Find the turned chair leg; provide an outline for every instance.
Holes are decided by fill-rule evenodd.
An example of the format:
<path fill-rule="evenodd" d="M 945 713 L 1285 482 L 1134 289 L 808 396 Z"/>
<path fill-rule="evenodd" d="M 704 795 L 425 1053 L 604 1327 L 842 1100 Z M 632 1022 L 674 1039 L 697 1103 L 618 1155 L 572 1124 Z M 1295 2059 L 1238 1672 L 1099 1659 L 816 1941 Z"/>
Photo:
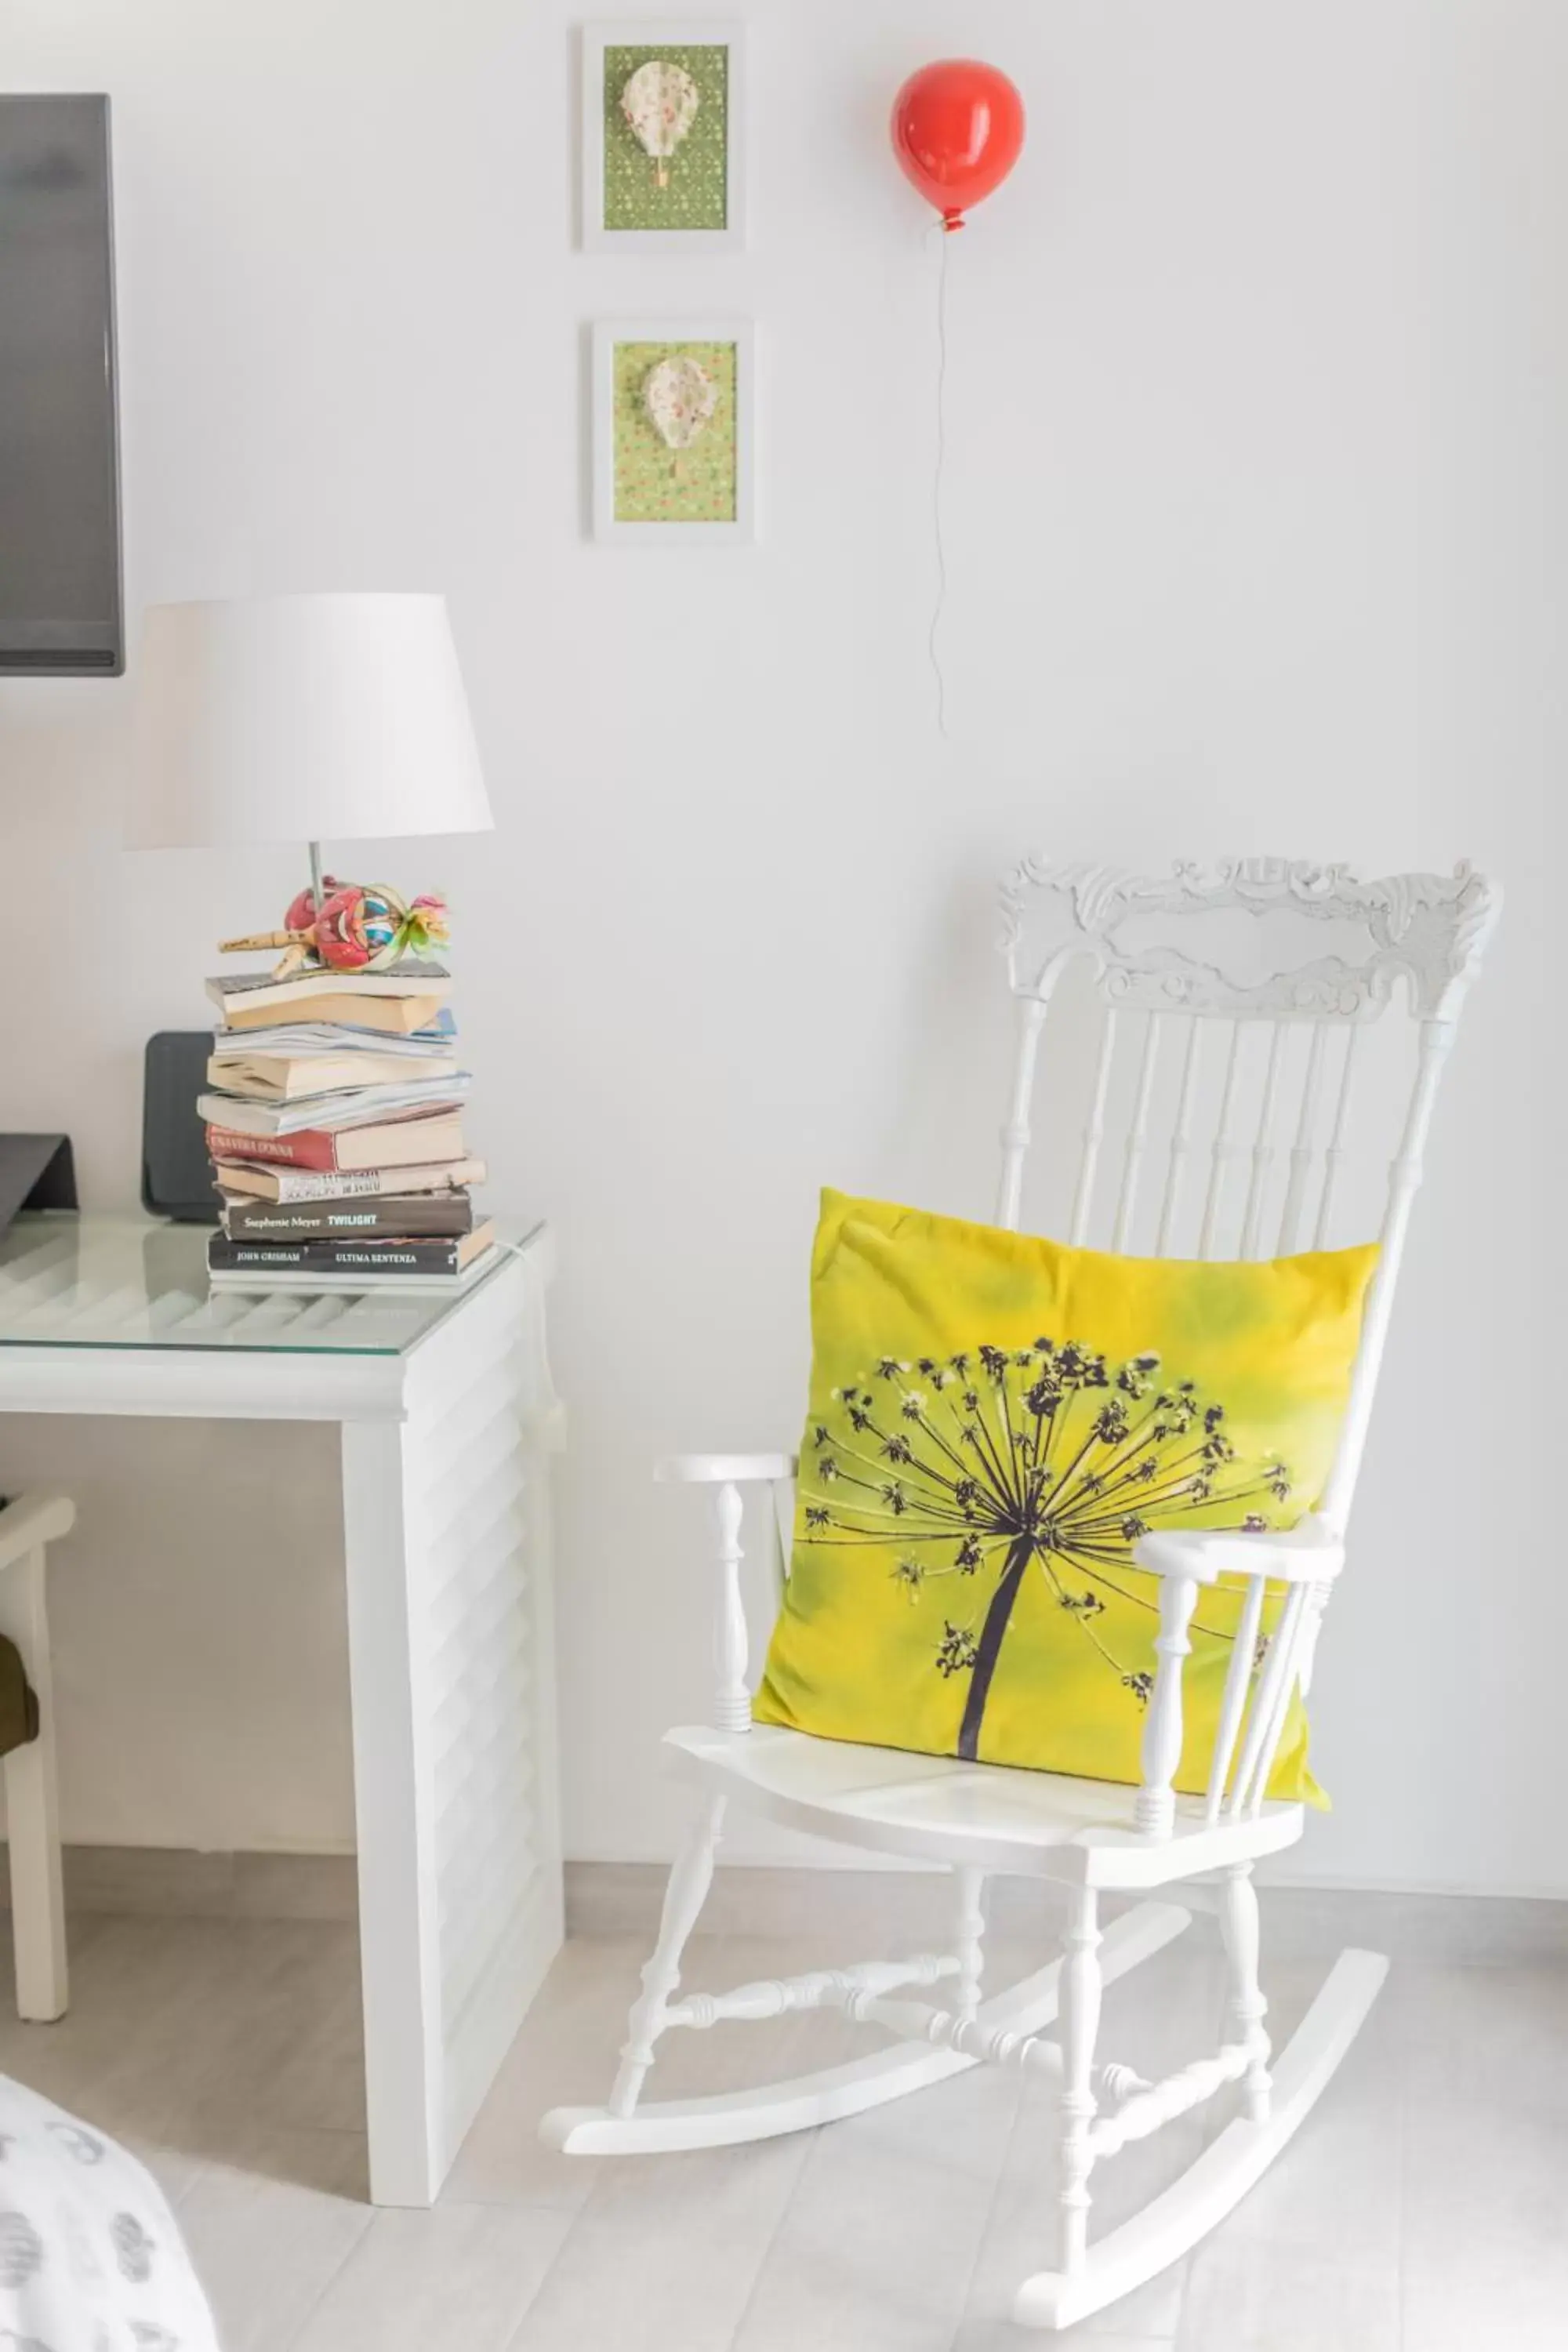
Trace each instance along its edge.
<path fill-rule="evenodd" d="M 955 1990 L 956 2014 L 964 2021 L 973 2021 L 981 2001 L 984 1962 L 984 1914 L 983 1905 L 984 1873 L 971 1865 L 957 1865 L 954 1872 L 957 1894 L 955 1947 L 960 1967 Z"/>
<path fill-rule="evenodd" d="M 656 1949 L 641 1972 L 642 1992 L 630 2011 L 627 2037 L 608 2103 L 609 2114 L 623 2119 L 635 2110 L 672 1996 L 679 1985 L 680 1958 L 710 1889 L 726 1801 L 722 1796 L 708 1799 L 670 1870 Z"/>
<path fill-rule="evenodd" d="M 1089 2136 L 1096 2110 L 1091 2080 L 1102 1993 L 1097 1893 L 1087 1887 L 1075 1891 L 1061 1982 L 1061 2045 L 1062 2056 L 1059 2210 L 1060 2217 L 1060 2272 L 1070 2276 L 1082 2270 L 1085 2262 L 1090 2195 L 1087 2185 L 1093 2160 Z"/>
<path fill-rule="evenodd" d="M 1220 1923 L 1227 1963 L 1227 2006 L 1226 2039 L 1247 2048 L 1249 2063 L 1242 2084 L 1247 2115 L 1251 2122 L 1266 2121 L 1270 2110 L 1271 2079 L 1268 2065 L 1271 2044 L 1264 2022 L 1268 2008 L 1258 1980 L 1259 1920 L 1258 1898 L 1250 1863 L 1240 1863 L 1226 1869 L 1221 1889 Z"/>
<path fill-rule="evenodd" d="M 46 1549 L 41 1543 L 0 1570 L 0 1633 L 14 1643 L 38 1705 L 39 1727 L 36 1738 L 8 1752 L 4 1760 L 18 2014 L 25 2020 L 47 2022 L 60 2018 L 68 2008 L 68 1991 L 58 1798 L 54 1708 L 46 1600 Z"/>

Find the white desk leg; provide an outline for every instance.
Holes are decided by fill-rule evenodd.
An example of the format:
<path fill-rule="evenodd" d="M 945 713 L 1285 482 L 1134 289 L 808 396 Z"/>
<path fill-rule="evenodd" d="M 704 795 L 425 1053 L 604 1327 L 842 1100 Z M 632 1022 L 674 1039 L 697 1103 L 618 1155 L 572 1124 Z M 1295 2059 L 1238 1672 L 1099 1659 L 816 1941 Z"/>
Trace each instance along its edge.
<path fill-rule="evenodd" d="M 342 1460 L 372 2198 L 377 2204 L 426 2204 L 434 2198 L 562 1939 L 562 1889 L 554 1799 L 548 1514 L 544 1452 L 552 1416 L 540 1303 L 516 1269 L 497 1278 L 421 1348 L 405 1381 L 404 1422 L 344 1425 Z"/>
<path fill-rule="evenodd" d="M 58 1810 L 55 1721 L 46 1599 L 46 1549 L 40 1544 L 0 1572 L 0 1633 L 15 1643 L 39 1705 L 39 1737 L 5 1756 L 5 1766 L 18 2014 L 25 2020 L 48 2021 L 63 2016 L 69 2000 Z"/>
<path fill-rule="evenodd" d="M 425 1653 L 417 1539 L 410 1525 L 407 1439 L 403 1423 L 345 1423 L 342 1430 L 343 1493 L 371 2198 L 377 2204 L 423 2206 L 432 2202 L 444 2174 L 438 1958 Z"/>

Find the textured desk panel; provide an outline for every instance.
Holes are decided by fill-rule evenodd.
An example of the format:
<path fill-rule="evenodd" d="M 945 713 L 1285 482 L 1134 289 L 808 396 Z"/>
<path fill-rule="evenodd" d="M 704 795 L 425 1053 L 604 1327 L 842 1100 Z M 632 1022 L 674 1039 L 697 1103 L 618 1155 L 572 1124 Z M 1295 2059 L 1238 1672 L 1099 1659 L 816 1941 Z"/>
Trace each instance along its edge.
<path fill-rule="evenodd" d="M 400 1355 L 435 1329 L 458 1305 L 472 1297 L 531 1236 L 527 1228 L 508 1230 L 489 1268 L 451 1293 L 377 1291 L 320 1293 L 294 1289 L 209 1291 L 205 1261 L 206 1229 L 146 1219 L 29 1213 L 19 1217 L 0 1243 L 0 1347 L 214 1349 L 304 1354 Z"/>

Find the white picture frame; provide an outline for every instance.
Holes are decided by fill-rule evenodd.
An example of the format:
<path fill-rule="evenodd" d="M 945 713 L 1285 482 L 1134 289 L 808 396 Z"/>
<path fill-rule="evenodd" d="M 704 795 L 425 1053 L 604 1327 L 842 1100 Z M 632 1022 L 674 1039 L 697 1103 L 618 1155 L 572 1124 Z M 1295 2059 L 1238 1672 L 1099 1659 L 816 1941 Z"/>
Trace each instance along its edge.
<path fill-rule="evenodd" d="M 584 251 L 698 255 L 743 250 L 746 241 L 747 184 L 746 163 L 746 79 L 744 27 L 731 20 L 650 19 L 586 24 L 581 36 L 581 242 Z M 605 226 L 605 79 L 606 50 L 621 46 L 645 47 L 723 47 L 727 53 L 726 82 L 725 222 L 723 228 L 666 229 Z"/>
<path fill-rule="evenodd" d="M 596 543 L 656 549 L 666 553 L 686 546 L 749 545 L 757 536 L 756 485 L 757 337 L 752 320 L 658 318 L 595 321 L 591 349 L 592 484 L 592 533 Z M 734 347 L 735 512 L 732 520 L 618 520 L 616 511 L 616 353 L 626 343 L 729 344 Z"/>

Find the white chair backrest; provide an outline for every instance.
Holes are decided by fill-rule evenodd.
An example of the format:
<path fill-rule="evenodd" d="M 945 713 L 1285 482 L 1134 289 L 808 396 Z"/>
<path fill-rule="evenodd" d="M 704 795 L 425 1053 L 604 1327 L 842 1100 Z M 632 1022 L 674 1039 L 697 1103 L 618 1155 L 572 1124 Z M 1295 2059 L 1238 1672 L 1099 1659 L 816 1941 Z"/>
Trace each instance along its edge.
<path fill-rule="evenodd" d="M 998 1222 L 1018 1227 L 1043 1030 L 1053 1001 L 1068 997 L 1075 964 L 1087 975 L 1100 1032 L 1092 1063 L 1079 1069 L 1086 1100 L 1068 1238 L 1078 1244 L 1145 1255 L 1252 1259 L 1379 1235 L 1383 1252 L 1368 1305 L 1350 1410 L 1321 1515 L 1342 1532 L 1358 1475 L 1393 1297 L 1441 1073 L 1463 1000 L 1501 905 L 1499 887 L 1461 864 L 1451 877 L 1410 874 L 1362 884 L 1346 868 L 1268 858 L 1175 869 L 1166 877 L 1026 858 L 1004 883 L 1005 951 L 1021 1024 L 1010 1110 L 1004 1129 Z M 1373 1211 L 1359 1233 L 1342 1231 L 1352 1137 L 1382 1132 L 1388 1175 L 1380 1220 Z M 1069 1024 L 1053 1101 L 1059 1119 L 1086 1024 Z M 1368 1036 L 1398 993 L 1408 1017 Z"/>

